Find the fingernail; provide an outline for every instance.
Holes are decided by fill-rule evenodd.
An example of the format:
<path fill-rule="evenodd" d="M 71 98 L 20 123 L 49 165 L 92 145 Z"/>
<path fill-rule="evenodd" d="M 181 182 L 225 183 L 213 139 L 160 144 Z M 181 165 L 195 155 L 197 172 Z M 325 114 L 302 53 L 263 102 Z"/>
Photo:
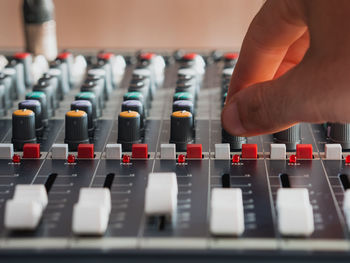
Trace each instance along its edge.
<path fill-rule="evenodd" d="M 247 132 L 244 128 L 242 124 L 239 116 L 238 107 L 236 101 L 225 106 L 225 108 L 223 114 L 223 121 L 225 124 L 226 129 L 228 129 L 228 131 L 226 131 L 235 135 L 241 135 L 246 133 Z"/>

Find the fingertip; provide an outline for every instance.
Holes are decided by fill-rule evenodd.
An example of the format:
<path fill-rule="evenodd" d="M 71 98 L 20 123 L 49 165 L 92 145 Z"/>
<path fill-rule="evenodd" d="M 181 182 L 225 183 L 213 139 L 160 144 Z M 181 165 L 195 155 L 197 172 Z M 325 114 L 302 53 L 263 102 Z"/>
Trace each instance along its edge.
<path fill-rule="evenodd" d="M 247 132 L 245 128 L 243 126 L 239 114 L 237 102 L 233 101 L 225 105 L 224 109 L 223 109 L 221 117 L 224 130 L 230 134 L 233 135 L 239 136 L 246 133 Z"/>

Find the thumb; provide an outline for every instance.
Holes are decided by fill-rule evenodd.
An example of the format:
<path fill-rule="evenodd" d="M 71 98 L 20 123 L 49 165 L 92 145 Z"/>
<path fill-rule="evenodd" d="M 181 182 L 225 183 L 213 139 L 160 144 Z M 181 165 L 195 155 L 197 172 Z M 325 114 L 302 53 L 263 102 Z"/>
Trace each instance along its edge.
<path fill-rule="evenodd" d="M 315 79 L 310 78 L 308 70 L 311 67 L 307 67 L 301 63 L 279 78 L 274 80 L 256 84 L 243 89 L 227 98 L 226 103 L 221 116 L 223 127 L 228 133 L 239 136 L 253 136 L 265 133 L 273 133 L 287 128 L 299 122 L 305 121 L 310 122 L 321 122 L 328 118 L 325 114 L 330 105 L 322 105 L 322 99 L 325 100 L 325 94 L 322 94 L 323 98 L 319 95 L 323 92 L 315 92 Z"/>

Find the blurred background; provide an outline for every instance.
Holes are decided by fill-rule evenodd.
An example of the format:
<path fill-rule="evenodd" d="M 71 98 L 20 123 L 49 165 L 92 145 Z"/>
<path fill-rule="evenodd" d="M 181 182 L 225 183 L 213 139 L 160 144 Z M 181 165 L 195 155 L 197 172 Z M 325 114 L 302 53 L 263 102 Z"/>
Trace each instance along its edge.
<path fill-rule="evenodd" d="M 238 49 L 250 22 L 265 0 L 54 0 L 55 6 L 58 44 L 60 48 L 152 48 L 162 47 L 167 48 L 221 48 Z M 24 46 L 24 38 L 21 13 L 22 0 L 0 0 L 0 48 L 12 47 L 16 48 Z"/>

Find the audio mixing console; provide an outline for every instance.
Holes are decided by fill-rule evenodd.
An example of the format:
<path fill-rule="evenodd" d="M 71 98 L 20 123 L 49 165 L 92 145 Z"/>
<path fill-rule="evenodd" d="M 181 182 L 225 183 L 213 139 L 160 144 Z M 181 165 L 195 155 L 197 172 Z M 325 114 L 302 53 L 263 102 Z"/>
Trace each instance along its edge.
<path fill-rule="evenodd" d="M 274 134 L 248 138 L 232 136 L 221 129 L 220 116 L 229 83 L 237 58 L 237 53 L 203 52 L 194 53 L 161 51 L 157 52 L 101 51 L 61 52 L 55 60 L 49 63 L 42 56 L 3 51 L 0 61 L 0 254 L 3 259 L 60 261 L 64 259 L 119 261 L 175 261 L 179 260 L 208 261 L 267 261 L 294 260 L 345 261 L 350 259 L 350 185 L 349 181 L 350 169 L 350 126 L 346 124 L 298 124 L 285 131 Z"/>

